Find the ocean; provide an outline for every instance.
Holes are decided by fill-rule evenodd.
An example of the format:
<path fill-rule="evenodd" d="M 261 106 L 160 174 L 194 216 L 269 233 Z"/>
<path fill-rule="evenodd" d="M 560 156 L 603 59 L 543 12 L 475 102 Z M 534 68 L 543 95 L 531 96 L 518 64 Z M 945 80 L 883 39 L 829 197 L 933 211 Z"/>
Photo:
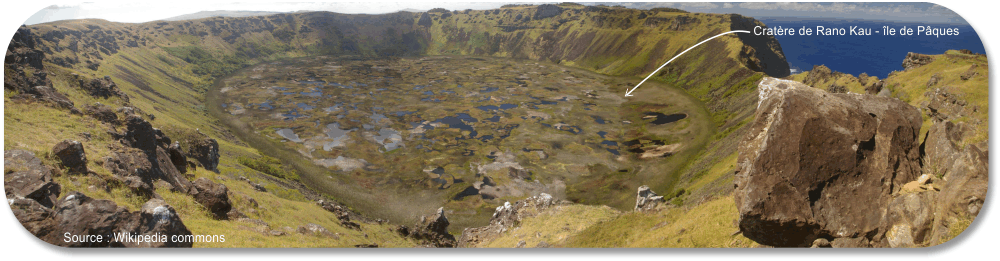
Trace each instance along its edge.
<path fill-rule="evenodd" d="M 979 36 L 971 26 L 966 24 L 933 24 L 876 20 L 838 19 L 820 19 L 789 17 L 756 18 L 771 28 L 779 27 L 796 29 L 796 36 L 774 36 L 779 42 L 788 62 L 794 73 L 811 70 L 814 65 L 825 65 L 835 71 L 856 75 L 863 73 L 884 78 L 893 71 L 902 70 L 901 63 L 908 52 L 927 54 L 941 54 L 948 50 L 968 49 L 976 53 L 985 53 L 985 48 Z M 891 36 L 882 35 L 883 25 L 898 29 L 904 26 L 914 28 L 914 34 L 918 26 L 929 26 L 933 28 L 957 28 L 960 34 L 956 36 L 942 36 L 938 37 L 925 35 Z M 819 26 L 850 29 L 851 25 L 861 28 L 871 28 L 871 35 L 860 36 L 854 35 L 832 36 L 798 36 L 798 29 L 803 26 L 815 30 Z"/>

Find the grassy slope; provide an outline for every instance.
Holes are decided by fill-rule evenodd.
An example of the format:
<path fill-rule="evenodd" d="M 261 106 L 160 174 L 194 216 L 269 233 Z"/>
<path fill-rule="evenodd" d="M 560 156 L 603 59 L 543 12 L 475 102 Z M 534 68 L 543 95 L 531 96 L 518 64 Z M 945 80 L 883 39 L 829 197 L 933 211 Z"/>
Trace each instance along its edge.
<path fill-rule="evenodd" d="M 883 79 L 893 96 L 920 109 L 929 97 L 926 93 L 931 92 L 938 88 L 945 88 L 967 102 L 969 108 L 978 108 L 974 111 L 968 110 L 971 114 L 958 120 L 971 124 L 974 133 L 968 136 L 959 144 L 962 148 L 966 144 L 977 144 L 988 140 L 988 80 L 988 63 L 986 57 L 981 55 L 965 54 L 951 49 L 943 54 L 931 55 L 935 59 L 931 63 L 909 70 L 892 72 L 887 79 Z M 818 88 L 826 89 L 833 84 L 845 86 L 849 92 L 858 93 L 865 93 L 864 87 L 859 83 L 859 77 L 847 74 L 835 73 L 830 77 L 824 78 L 811 86 Z M 976 69 L 977 75 L 967 80 L 961 80 L 960 75 L 964 73 L 974 64 L 979 64 Z M 920 140 L 922 141 L 931 124 L 930 118 L 924 113 L 924 122 L 921 129 Z M 789 77 L 802 83 L 809 76 L 810 70 Z M 935 86 L 928 87 L 927 83 L 936 74 L 942 76 Z M 867 83 L 878 81 L 877 77 L 869 76 Z"/>
<path fill-rule="evenodd" d="M 40 44 L 49 49 L 49 58 L 70 58 L 81 61 L 68 69 L 48 62 L 45 66 L 55 73 L 54 86 L 75 101 L 78 107 L 98 101 L 79 92 L 68 78 L 71 72 L 93 78 L 109 74 L 131 96 L 133 105 L 157 116 L 154 125 L 165 130 L 199 130 L 219 140 L 222 156 L 219 175 L 198 170 L 195 176 L 221 176 L 233 192 L 238 208 L 245 213 L 252 212 L 242 195 L 254 198 L 261 207 L 250 217 L 261 219 L 276 228 L 313 222 L 347 235 L 341 241 L 309 243 L 323 245 L 346 246 L 365 240 L 333 223 L 332 215 L 305 200 L 299 192 L 268 184 L 270 193 L 257 192 L 233 178 L 244 174 L 256 182 L 263 182 L 262 175 L 237 163 L 236 157 L 261 153 L 232 137 L 225 128 L 206 114 L 203 92 L 215 77 L 236 68 L 216 68 L 211 65 L 249 64 L 281 58 L 321 54 L 344 54 L 376 56 L 382 53 L 413 53 L 413 48 L 380 44 L 380 40 L 416 34 L 418 38 L 410 42 L 422 50 L 416 54 L 470 54 L 553 61 L 602 73 L 627 76 L 641 76 L 650 72 L 662 62 L 699 40 L 728 29 L 728 17 L 717 15 L 611 9 L 582 11 L 583 7 L 564 5 L 567 10 L 560 16 L 523 22 L 522 29 L 506 31 L 497 24 L 511 25 L 516 15 L 531 16 L 535 10 L 528 7 L 511 7 L 498 12 L 484 11 L 458 12 L 443 20 L 440 14 L 431 14 L 434 23 L 428 29 L 416 24 L 420 14 L 400 13 L 381 18 L 313 13 L 271 16 L 262 18 L 213 18 L 167 23 L 119 24 L 96 20 L 69 21 L 31 26 L 39 37 L 53 31 L 91 31 L 80 38 L 47 39 Z M 666 68 L 654 80 L 686 89 L 693 95 L 705 101 L 719 132 L 705 150 L 677 172 L 685 178 L 675 186 L 652 184 L 655 190 L 672 194 L 681 190 L 700 192 L 705 195 L 694 202 L 701 202 L 716 194 L 724 195 L 731 166 L 725 161 L 734 154 L 733 137 L 737 137 L 749 114 L 745 109 L 755 98 L 753 85 L 762 75 L 748 70 L 735 59 L 741 45 L 735 37 L 723 37 L 693 51 Z M 97 122 L 47 107 L 10 103 L 5 93 L 5 149 L 21 148 L 43 153 L 61 139 L 79 139 L 78 133 L 89 132 L 95 136 L 85 147 L 94 160 L 109 154 L 104 144 L 112 142 Z M 184 196 L 163 192 L 164 197 L 179 210 L 188 226 L 197 234 L 225 232 L 246 240 L 234 240 L 222 246 L 303 245 L 303 236 L 268 237 L 244 228 L 252 225 L 210 219 L 203 208 Z M 115 53 L 102 53 L 100 58 L 83 54 L 100 53 L 101 47 L 83 44 L 92 42 L 94 31 L 120 32 L 127 36 L 113 39 L 121 48 Z M 100 198 L 108 198 L 134 209 L 141 204 L 125 191 L 112 190 L 112 193 L 90 192 Z M 368 233 L 385 246 L 408 246 L 413 244 L 388 233 L 386 229 L 375 229 Z M 682 212 L 678 209 L 642 218 L 657 220 L 682 219 L 710 205 Z M 672 31 L 671 21 L 679 16 L 695 17 L 699 21 Z M 735 209 L 713 207 L 706 213 L 727 218 L 735 214 Z M 389 28 L 368 23 L 379 19 L 401 23 Z M 125 47 L 130 35 L 146 44 L 135 48 Z M 87 180 L 67 187 L 67 192 L 75 188 L 86 192 Z M 629 217 L 648 214 L 631 214 L 605 222 L 629 222 Z M 102 64 L 96 71 L 84 67 L 87 60 Z M 90 167 L 102 175 L 109 175 L 92 160 Z M 73 41 L 81 42 L 80 52 L 67 49 Z M 194 47 L 211 56 L 191 57 Z M 294 32 L 291 37 L 274 37 L 280 31 Z M 73 177 L 60 177 L 60 182 L 72 184 Z M 121 104 L 115 101 L 100 100 L 106 104 Z M 640 12 L 649 16 L 640 19 Z"/>

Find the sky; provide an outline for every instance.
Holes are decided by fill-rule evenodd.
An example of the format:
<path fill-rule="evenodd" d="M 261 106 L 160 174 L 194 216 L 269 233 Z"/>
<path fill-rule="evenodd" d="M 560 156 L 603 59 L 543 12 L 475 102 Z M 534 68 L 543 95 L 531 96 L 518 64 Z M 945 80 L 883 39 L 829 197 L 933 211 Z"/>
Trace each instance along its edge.
<path fill-rule="evenodd" d="M 33 24 L 70 19 L 95 18 L 118 22 L 137 23 L 153 21 L 203 11 L 227 10 L 232 11 L 267 11 L 284 12 L 307 11 L 326 11 L 356 14 L 377 14 L 394 12 L 406 9 L 417 10 L 426 10 L 439 7 L 451 10 L 476 9 L 474 10 L 493 9 L 509 3 L 529 4 L 556 3 L 554 2 L 462 2 L 418 1 L 396 2 L 369 1 L 361 2 L 313 2 L 259 1 L 225 2 L 212 0 L 194 1 L 180 1 L 135 2 L 113 1 L 86 2 L 61 1 L 36 12 L 24 24 Z M 959 15 L 947 8 L 931 3 L 778 3 L 752 2 L 680 2 L 676 3 L 666 2 L 607 2 L 583 3 L 588 4 L 622 5 L 630 8 L 645 9 L 656 7 L 671 7 L 694 12 L 721 13 L 735 13 L 756 17 L 801 17 L 824 18 L 874 19 L 895 21 L 937 23 L 967 23 Z"/>

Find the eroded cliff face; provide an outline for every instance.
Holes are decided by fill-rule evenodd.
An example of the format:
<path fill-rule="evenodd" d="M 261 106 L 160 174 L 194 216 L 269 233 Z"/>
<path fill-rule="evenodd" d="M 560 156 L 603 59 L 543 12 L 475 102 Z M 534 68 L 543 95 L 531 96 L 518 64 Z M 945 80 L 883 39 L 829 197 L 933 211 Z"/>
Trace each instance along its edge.
<path fill-rule="evenodd" d="M 773 36 L 759 35 L 741 33 L 737 35 L 743 44 L 739 57 L 744 65 L 752 70 L 766 73 L 769 77 L 787 77 L 790 73 L 790 69 L 778 42 Z M 731 23 L 730 30 L 741 30 L 752 31 L 757 26 L 767 27 L 763 23 L 752 18 L 734 14 L 730 14 Z"/>

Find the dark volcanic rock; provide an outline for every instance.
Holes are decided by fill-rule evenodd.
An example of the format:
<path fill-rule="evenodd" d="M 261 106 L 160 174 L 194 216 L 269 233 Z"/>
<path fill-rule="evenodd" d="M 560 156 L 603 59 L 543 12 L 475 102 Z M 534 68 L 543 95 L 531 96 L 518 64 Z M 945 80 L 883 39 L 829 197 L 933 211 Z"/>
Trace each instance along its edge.
<path fill-rule="evenodd" d="M 53 231 L 55 224 L 52 218 L 53 212 L 50 207 L 43 206 L 36 200 L 24 198 L 13 198 L 8 197 L 8 202 L 15 216 L 25 229 L 37 237 L 41 238 L 45 238 Z"/>
<path fill-rule="evenodd" d="M 538 20 L 536 19 L 542 19 L 557 16 L 562 13 L 562 9 L 558 6 L 550 4 L 545 4 L 538 6 L 532 19 Z"/>
<path fill-rule="evenodd" d="M 144 236 L 146 235 L 163 237 L 165 235 L 167 240 L 155 242 L 128 242 L 123 245 L 126 247 L 193 247 L 193 242 L 183 239 L 185 235 L 193 235 L 183 223 L 176 211 L 162 200 L 153 198 L 144 203 L 140 212 L 133 213 L 128 223 L 122 224 L 120 230 L 124 231 L 128 231 L 137 236 Z M 176 235 L 181 240 L 171 240 Z"/>
<path fill-rule="evenodd" d="M 112 246 L 108 239 L 101 242 L 90 241 L 86 242 L 65 242 L 61 240 L 64 232 L 73 235 L 101 235 L 108 236 L 118 231 L 118 225 L 128 221 L 129 213 L 124 207 L 120 207 L 108 200 L 97 200 L 78 192 L 72 192 L 57 203 L 54 210 L 55 230 L 56 234 L 51 234 L 49 238 L 42 238 L 48 242 L 61 246 L 76 247 L 105 247 Z"/>
<path fill-rule="evenodd" d="M 153 188 L 153 183 L 157 180 L 167 181 L 176 191 L 189 192 L 192 186 L 190 181 L 184 178 L 182 173 L 178 169 L 167 148 L 171 141 L 160 130 L 153 128 L 151 124 L 126 106 L 121 111 L 126 114 L 125 120 L 126 130 L 115 135 L 123 145 L 128 147 L 116 149 L 111 156 L 104 159 L 104 167 L 117 176 L 127 185 L 132 188 L 149 193 Z"/>
<path fill-rule="evenodd" d="M 30 30 L 22 25 L 15 33 L 7 48 L 4 63 L 4 89 L 20 93 L 11 98 L 23 98 L 36 99 L 54 104 L 58 107 L 69 109 L 78 112 L 66 97 L 51 87 L 51 81 L 47 78 L 48 72 L 44 70 L 43 63 L 45 56 L 41 50 L 36 49 L 36 42 Z"/>
<path fill-rule="evenodd" d="M 8 46 L 5 58 L 5 63 L 23 64 L 35 69 L 42 69 L 43 65 L 44 53 L 41 51 L 34 48 L 36 43 L 30 29 L 23 25 L 17 29 Z"/>
<path fill-rule="evenodd" d="M 192 140 L 189 146 L 187 155 L 193 158 L 206 169 L 212 171 L 217 171 L 217 167 L 219 162 L 219 151 L 218 153 L 219 146 L 217 140 L 206 137 L 204 139 L 198 140 Z"/>
<path fill-rule="evenodd" d="M 115 112 L 111 107 L 100 103 L 95 103 L 94 105 L 90 105 L 86 106 L 85 110 L 86 114 L 91 116 L 96 119 L 100 121 L 114 125 L 121 124 L 117 114 Z"/>
<path fill-rule="evenodd" d="M 59 246 L 76 247 L 192 247 L 192 242 L 183 242 L 169 241 L 172 236 L 192 235 L 172 208 L 159 199 L 152 199 L 145 203 L 142 210 L 138 212 L 129 212 L 126 208 L 118 206 L 109 200 L 100 200 L 91 198 L 79 192 L 72 192 L 57 203 L 51 217 L 52 223 L 51 231 L 56 233 L 50 233 L 41 238 L 45 241 Z M 117 233 L 124 233 L 131 237 L 146 235 L 155 235 L 158 239 L 166 236 L 167 240 L 156 240 L 157 242 L 144 242 L 140 243 L 124 241 L 113 242 L 106 237 L 113 236 Z M 87 240 L 76 242 L 68 242 L 64 241 L 65 232 L 71 235 L 101 235 L 105 237 L 103 241 Z"/>
<path fill-rule="evenodd" d="M 455 237 L 446 231 L 450 223 L 445 215 L 443 207 L 438 209 L 434 215 L 429 216 L 422 216 L 420 221 L 411 229 L 404 226 L 400 226 L 395 230 L 398 234 L 418 240 L 431 247 L 447 248 L 456 247 L 456 242 Z"/>
<path fill-rule="evenodd" d="M 26 93 L 33 95 L 36 99 L 53 104 L 59 108 L 68 109 L 75 113 L 79 113 L 79 110 L 75 106 L 73 102 L 69 100 L 66 96 L 60 93 L 51 87 L 45 86 L 36 86 L 31 90 Z"/>
<path fill-rule="evenodd" d="M 736 175 L 734 196 L 740 215 L 739 226 L 745 236 L 762 244 L 776 246 L 809 246 L 816 238 L 863 238 L 879 240 L 885 235 L 886 213 L 893 194 L 901 189 L 902 185 L 917 178 L 920 174 L 919 153 L 917 138 L 922 120 L 919 111 L 914 107 L 895 99 L 853 94 L 831 94 L 793 81 L 765 78 L 759 85 L 760 99 L 755 118 L 740 145 L 738 171 Z"/>
<path fill-rule="evenodd" d="M 357 230 L 361 229 L 359 224 L 355 222 L 351 221 L 351 214 L 352 214 L 348 208 L 335 202 L 322 200 L 319 200 L 317 203 L 324 209 L 335 214 L 338 219 L 343 227 Z"/>
<path fill-rule="evenodd" d="M 78 82 L 81 88 L 90 94 L 91 96 L 104 98 L 117 97 L 121 98 L 126 103 L 128 103 L 129 99 L 125 93 L 121 91 L 110 77 L 106 76 L 107 77 L 96 79 L 78 79 Z"/>
<path fill-rule="evenodd" d="M 902 63 L 902 67 L 907 70 L 919 67 L 923 65 L 931 63 L 934 59 L 933 56 L 909 52 Z"/>
<path fill-rule="evenodd" d="M 52 169 L 42 164 L 40 160 L 33 153 L 22 150 L 9 150 L 4 152 L 4 189 L 8 199 L 16 199 L 21 198 L 36 201 L 43 206 L 47 208 L 52 207 L 56 201 L 61 189 L 60 185 L 52 181 Z"/>
<path fill-rule="evenodd" d="M 417 23 L 419 25 L 425 27 L 430 27 L 433 23 L 431 18 L 429 14 L 427 13 L 422 13 Z"/>
<path fill-rule="evenodd" d="M 781 49 L 780 45 L 776 39 L 772 36 L 748 34 L 736 34 L 744 45 L 744 47 L 740 53 L 740 59 L 742 63 L 752 70 L 762 72 L 772 77 L 785 77 L 790 75 L 790 68 Z M 764 24 L 752 18 L 734 14 L 729 16 L 731 21 L 730 30 L 744 30 L 751 31 L 756 25 L 765 26 Z"/>
<path fill-rule="evenodd" d="M 184 178 L 182 174 L 177 170 L 170 159 L 168 154 L 165 149 L 158 147 L 150 151 L 145 151 L 132 148 L 124 148 L 120 151 L 113 152 L 112 156 L 110 156 L 104 159 L 104 167 L 117 176 L 128 186 L 134 189 L 147 193 L 151 193 L 153 189 L 153 183 L 157 180 L 163 180 L 170 184 L 174 190 L 182 192 L 188 192 L 192 186 L 190 181 Z"/>
<path fill-rule="evenodd" d="M 196 180 L 192 183 L 197 190 L 192 190 L 195 201 L 204 206 L 212 213 L 213 213 L 216 219 L 225 219 L 228 217 L 228 213 L 232 210 L 232 206 L 228 197 L 228 190 L 226 186 L 221 184 L 215 183 L 204 177 Z"/>
<path fill-rule="evenodd" d="M 154 150 L 159 144 L 157 142 L 160 138 L 157 132 L 150 123 L 137 114 L 129 114 L 125 118 L 126 131 L 121 138 L 124 144 L 141 150 L 148 151 Z"/>
<path fill-rule="evenodd" d="M 187 169 L 187 158 L 184 154 L 180 146 L 179 142 L 175 142 L 166 148 L 169 155 L 171 161 L 174 165 L 177 170 L 182 173 L 186 173 Z"/>
<path fill-rule="evenodd" d="M 63 166 L 70 169 L 71 172 L 83 173 L 87 173 L 87 159 L 83 144 L 78 141 L 72 140 L 65 140 L 53 146 L 53 154 L 59 158 Z"/>

